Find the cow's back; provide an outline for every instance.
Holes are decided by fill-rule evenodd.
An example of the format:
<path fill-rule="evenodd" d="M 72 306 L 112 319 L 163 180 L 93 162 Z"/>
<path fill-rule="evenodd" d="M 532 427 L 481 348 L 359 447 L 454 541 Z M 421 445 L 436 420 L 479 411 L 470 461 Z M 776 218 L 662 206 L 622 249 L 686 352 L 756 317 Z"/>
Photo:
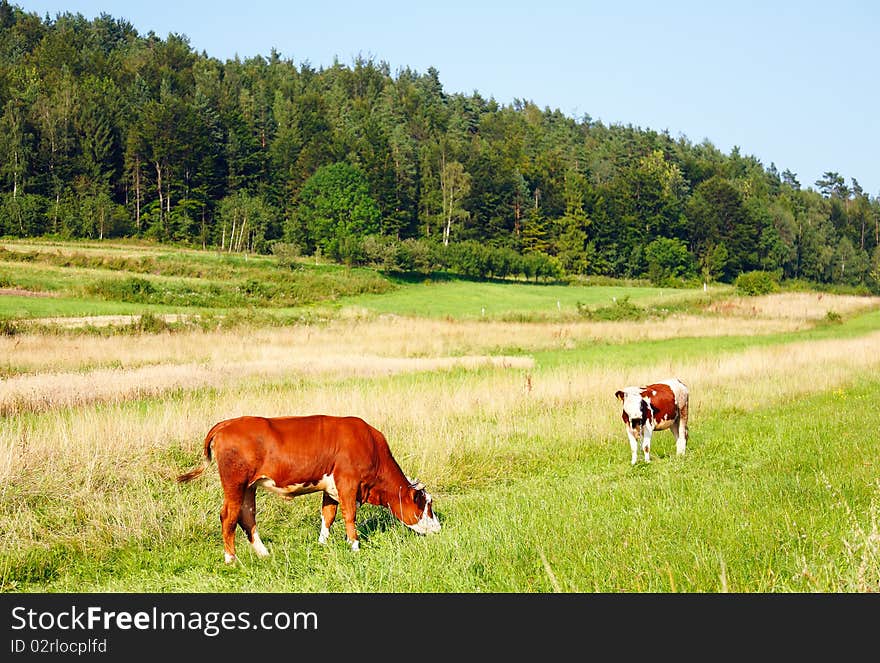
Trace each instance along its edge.
<path fill-rule="evenodd" d="M 214 454 L 221 473 L 236 472 L 250 483 L 261 477 L 269 477 L 278 485 L 307 483 L 332 474 L 340 466 L 366 472 L 376 463 L 375 445 L 369 425 L 358 417 L 337 417 L 326 415 L 307 415 L 275 418 L 246 416 L 228 420 L 217 431 L 214 441 Z"/>

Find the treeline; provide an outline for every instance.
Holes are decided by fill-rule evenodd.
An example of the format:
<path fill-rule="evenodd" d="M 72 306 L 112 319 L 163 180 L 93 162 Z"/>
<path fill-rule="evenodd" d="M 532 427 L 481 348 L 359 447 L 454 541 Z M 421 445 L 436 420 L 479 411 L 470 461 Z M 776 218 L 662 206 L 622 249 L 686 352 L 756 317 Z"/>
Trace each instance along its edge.
<path fill-rule="evenodd" d="M 365 59 L 318 69 L 284 59 L 278 54 L 223 61 L 193 51 L 184 35 L 141 35 L 129 22 L 104 14 L 92 20 L 71 12 L 43 18 L 0 0 L 0 235 L 105 238 L 127 236 L 211 246 L 223 250 L 324 256 L 354 264 L 373 263 L 396 269 L 430 270 L 438 265 L 477 275 L 552 277 L 575 274 L 650 278 L 658 283 L 686 279 L 733 281 L 741 273 L 758 270 L 786 278 L 880 290 L 880 202 L 833 170 L 803 188 L 796 174 L 733 150 L 725 155 L 708 141 L 697 143 L 662 132 L 568 116 L 522 99 L 505 105 L 479 95 L 446 94 L 435 69 L 420 73 L 407 68 L 391 73 L 386 63 Z"/>

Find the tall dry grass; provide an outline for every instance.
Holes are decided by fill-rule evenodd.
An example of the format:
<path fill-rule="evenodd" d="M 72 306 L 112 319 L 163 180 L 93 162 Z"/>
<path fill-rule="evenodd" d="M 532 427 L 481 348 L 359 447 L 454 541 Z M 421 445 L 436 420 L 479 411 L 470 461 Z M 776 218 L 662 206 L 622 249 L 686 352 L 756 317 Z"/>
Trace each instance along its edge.
<path fill-rule="evenodd" d="M 461 364 L 466 372 L 445 373 L 426 363 L 423 375 L 389 380 L 385 369 L 358 378 L 302 380 L 256 379 L 242 383 L 232 379 L 213 390 L 172 392 L 141 405 L 127 402 L 129 387 L 118 386 L 115 399 L 109 399 L 100 407 L 52 407 L 39 414 L 0 418 L 0 494 L 57 487 L 58 476 L 70 481 L 71 499 L 92 500 L 95 494 L 111 493 L 124 478 L 140 475 L 146 466 L 169 478 L 181 468 L 167 465 L 167 450 L 186 450 L 195 462 L 203 435 L 216 420 L 243 414 L 277 415 L 323 413 L 361 416 L 384 430 L 411 472 L 432 477 L 441 484 L 452 480 L 456 471 L 449 459 L 476 451 L 505 453 L 513 450 L 511 441 L 533 436 L 594 441 L 622 438 L 613 392 L 625 384 L 644 382 L 674 374 L 685 380 L 692 389 L 691 422 L 697 428 L 702 413 L 734 405 L 744 411 L 844 385 L 859 375 L 875 374 L 880 366 L 880 332 L 859 339 L 795 343 L 749 350 L 743 353 L 685 363 L 667 359 L 644 367 L 636 374 L 621 369 L 562 366 L 538 371 L 527 365 L 512 362 Z M 8 520 L 3 527 L 5 542 L 18 530 L 22 522 Z M 164 467 L 157 466 L 156 459 L 163 458 Z M 77 388 L 88 389 L 86 379 Z"/>
<path fill-rule="evenodd" d="M 343 319 L 329 324 L 240 331 L 189 331 L 170 334 L 98 337 L 31 334 L 0 336 L 0 358 L 8 377 L 0 382 L 0 412 L 12 413 L 48 407 L 73 405 L 79 402 L 114 400 L 113 391 L 118 387 L 120 399 L 159 394 L 164 389 L 219 386 L 236 377 L 269 377 L 287 372 L 346 374 L 368 374 L 437 368 L 457 363 L 449 358 L 504 354 L 505 348 L 529 351 L 570 349 L 584 343 L 603 342 L 619 343 L 676 338 L 751 335 L 795 331 L 809 327 L 817 314 L 811 309 L 802 316 L 761 319 L 728 315 L 715 320 L 693 315 L 676 315 L 647 324 L 642 322 L 577 322 L 531 323 L 427 320 L 388 316 L 370 319 Z M 412 361 L 425 358 L 441 360 L 437 363 Z"/>
<path fill-rule="evenodd" d="M 880 307 L 880 297 L 872 297 L 809 292 L 777 293 L 754 297 L 732 297 L 713 303 L 707 307 L 710 312 L 739 317 L 806 322 L 822 319 L 831 312 L 843 315 L 848 315 Z"/>
<path fill-rule="evenodd" d="M 51 335 L 24 333 L 13 336 L 0 336 L 0 359 L 8 372 L 36 373 L 40 372 L 81 371 L 109 366 L 126 368 L 161 363 L 222 363 L 284 356 L 289 353 L 304 352 L 316 357 L 346 352 L 398 357 L 438 357 L 450 355 L 497 353 L 499 349 L 517 347 L 532 351 L 570 348 L 580 343 L 597 341 L 622 343 L 643 340 L 705 336 L 754 335 L 802 330 L 813 324 L 807 319 L 758 321 L 733 317 L 714 319 L 691 315 L 676 315 L 647 324 L 642 322 L 599 322 L 531 323 L 430 320 L 388 316 L 371 319 L 340 320 L 326 325 L 310 325 L 242 331 L 186 331 L 153 335 L 100 337 Z"/>

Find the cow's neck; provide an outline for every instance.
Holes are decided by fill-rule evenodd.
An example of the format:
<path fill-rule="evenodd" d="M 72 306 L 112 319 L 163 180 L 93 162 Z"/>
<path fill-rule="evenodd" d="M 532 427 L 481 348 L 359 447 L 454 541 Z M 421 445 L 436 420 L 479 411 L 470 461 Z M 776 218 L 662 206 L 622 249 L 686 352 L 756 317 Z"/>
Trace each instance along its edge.
<path fill-rule="evenodd" d="M 409 487 L 409 481 L 399 467 L 395 467 L 381 473 L 383 479 L 368 489 L 365 501 L 371 504 L 386 506 L 390 509 L 395 517 L 402 521 L 402 515 L 403 500 L 408 498 L 407 491 Z"/>

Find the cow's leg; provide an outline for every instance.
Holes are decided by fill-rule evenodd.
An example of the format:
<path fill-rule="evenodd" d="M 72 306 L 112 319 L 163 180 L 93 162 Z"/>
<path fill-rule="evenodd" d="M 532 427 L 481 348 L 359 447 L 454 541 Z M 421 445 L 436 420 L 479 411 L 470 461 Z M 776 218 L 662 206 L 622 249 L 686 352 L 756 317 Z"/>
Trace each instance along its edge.
<path fill-rule="evenodd" d="M 644 455 L 644 459 L 646 463 L 650 463 L 650 447 L 652 432 L 652 428 L 648 425 L 643 426 L 642 441 L 642 448 Z"/>
<path fill-rule="evenodd" d="M 329 535 L 329 529 L 335 519 L 337 512 L 338 502 L 332 498 L 326 492 L 323 493 L 322 510 L 322 519 L 321 528 L 318 540 L 319 543 L 324 544 L 327 542 Z"/>
<path fill-rule="evenodd" d="M 339 498 L 339 503 L 342 508 L 346 532 L 346 538 L 353 552 L 359 550 L 359 544 L 356 527 L 357 497 L 357 489 L 356 485 L 346 486 L 337 482 L 337 490 Z"/>
<path fill-rule="evenodd" d="M 637 454 L 639 446 L 639 442 L 630 426 L 628 425 L 626 429 L 631 448 L 631 464 L 635 465 L 637 461 Z"/>
<path fill-rule="evenodd" d="M 688 439 L 688 405 L 686 397 L 679 408 L 679 415 L 675 421 L 673 427 L 673 431 L 676 437 L 676 449 L 678 455 L 684 455 Z"/>
<path fill-rule="evenodd" d="M 238 520 L 239 525 L 245 533 L 255 553 L 260 557 L 268 557 L 269 553 L 260 538 L 256 526 L 256 502 L 255 498 L 257 487 L 256 485 L 250 485 L 245 491 L 241 509 Z"/>
<path fill-rule="evenodd" d="M 235 534 L 240 514 L 246 486 L 237 487 L 230 487 L 224 486 L 224 501 L 220 515 L 222 535 L 224 544 L 224 556 L 226 564 L 231 564 L 236 560 L 235 545 Z"/>

